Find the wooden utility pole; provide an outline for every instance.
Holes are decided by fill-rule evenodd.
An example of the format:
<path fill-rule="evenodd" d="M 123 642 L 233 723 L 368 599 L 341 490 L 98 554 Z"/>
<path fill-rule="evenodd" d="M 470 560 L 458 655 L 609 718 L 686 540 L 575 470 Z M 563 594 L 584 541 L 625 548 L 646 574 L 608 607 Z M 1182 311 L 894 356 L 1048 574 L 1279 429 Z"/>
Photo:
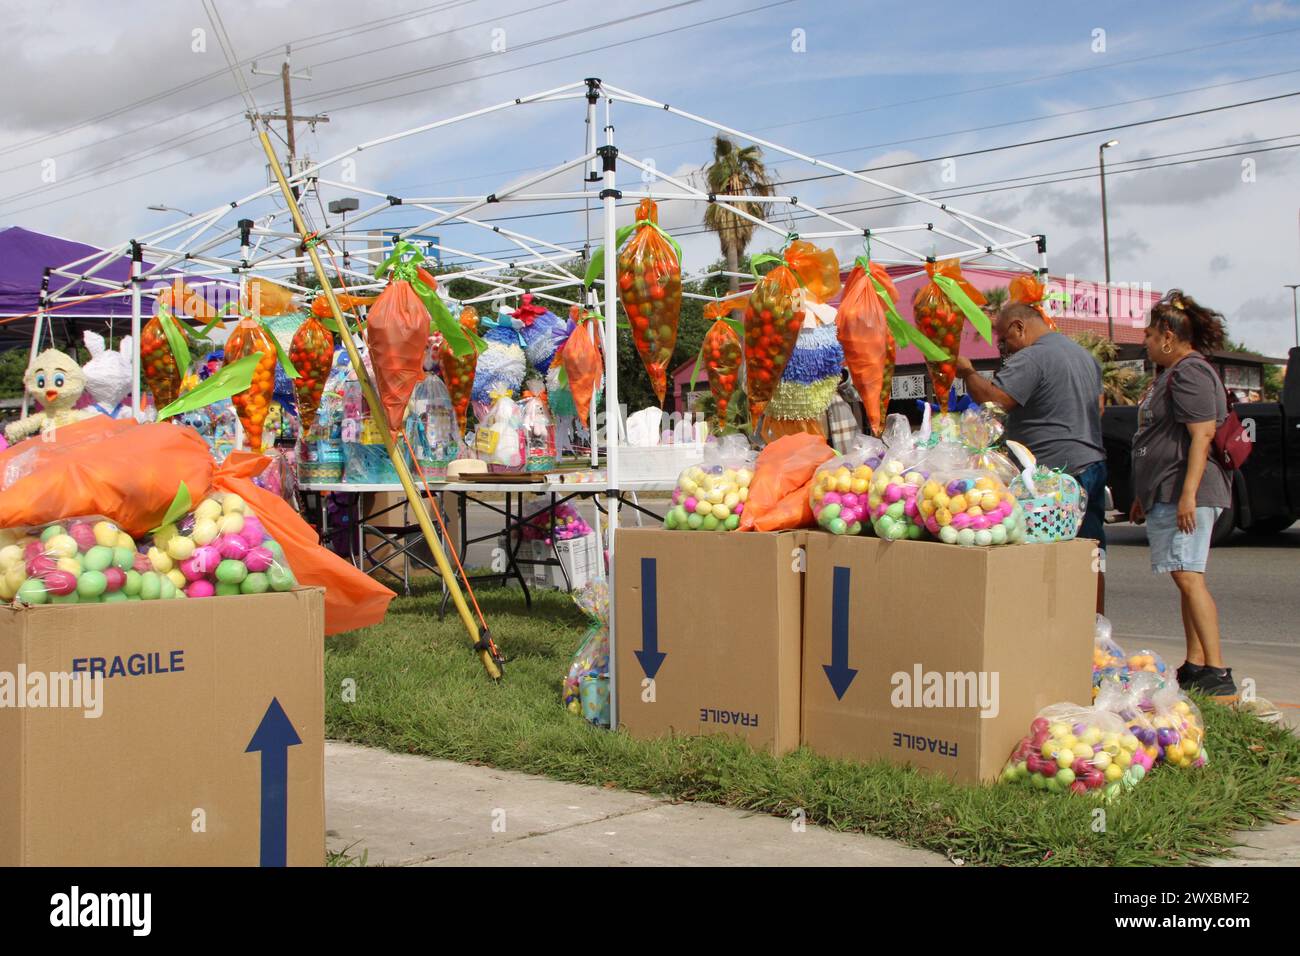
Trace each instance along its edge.
<path fill-rule="evenodd" d="M 278 72 L 282 80 L 283 94 L 283 113 L 278 115 L 274 113 L 264 114 L 261 118 L 268 122 L 284 122 L 286 130 L 287 155 L 287 172 L 290 179 L 296 172 L 296 147 L 295 122 L 306 122 L 314 130 L 317 124 L 329 122 L 329 117 L 323 114 L 307 115 L 297 115 L 293 114 L 291 81 L 295 79 L 312 80 L 310 68 L 300 73 L 292 73 L 290 60 L 291 48 L 286 44 L 284 60 Z M 271 76 L 278 75 L 275 71 L 259 70 L 256 61 L 252 65 L 251 72 L 256 75 Z M 305 285 L 306 271 L 301 267 L 297 271 L 298 285 Z M 245 114 L 256 130 L 258 117 L 251 113 Z M 300 198 L 300 188 L 295 184 L 291 189 L 295 200 Z"/>

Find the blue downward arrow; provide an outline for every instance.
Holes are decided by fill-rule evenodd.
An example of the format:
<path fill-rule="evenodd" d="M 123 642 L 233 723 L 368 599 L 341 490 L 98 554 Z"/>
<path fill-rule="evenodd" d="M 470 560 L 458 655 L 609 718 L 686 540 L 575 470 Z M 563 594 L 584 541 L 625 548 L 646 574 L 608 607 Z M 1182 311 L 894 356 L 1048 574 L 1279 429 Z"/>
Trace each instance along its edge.
<path fill-rule="evenodd" d="M 653 679 L 667 655 L 658 651 L 657 596 L 657 561 L 652 558 L 641 558 L 642 608 L 642 649 L 634 652 L 646 677 Z"/>
<path fill-rule="evenodd" d="M 286 867 L 287 853 L 287 753 L 290 746 L 301 745 L 301 740 L 277 699 L 273 698 L 246 749 L 246 753 L 261 751 L 261 794 L 260 867 Z"/>
<path fill-rule="evenodd" d="M 830 684 L 837 698 L 841 699 L 859 671 L 848 666 L 848 629 L 850 568 L 837 566 L 833 570 L 833 584 L 831 638 L 831 664 L 823 666 Z"/>

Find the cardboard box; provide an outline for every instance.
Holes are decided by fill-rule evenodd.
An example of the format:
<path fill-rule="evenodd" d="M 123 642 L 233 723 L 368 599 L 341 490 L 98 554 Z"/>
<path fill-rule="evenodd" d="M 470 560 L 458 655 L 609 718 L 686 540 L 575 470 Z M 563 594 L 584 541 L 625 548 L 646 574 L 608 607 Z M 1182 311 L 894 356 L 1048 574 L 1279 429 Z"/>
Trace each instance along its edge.
<path fill-rule="evenodd" d="M 290 592 L 208 599 L 0 609 L 0 865 L 118 866 L 123 865 L 324 865 L 323 655 L 323 591 L 301 587 Z M 61 701 L 80 707 L 31 706 L 30 688 L 40 683 L 59 688 Z M 89 717 L 86 691 L 98 683 L 99 717 Z M 15 679 L 23 676 L 30 692 L 17 707 Z M 71 675 L 38 682 L 38 674 Z"/>
<path fill-rule="evenodd" d="M 1090 703 L 1090 666 L 1095 616 L 1095 577 L 1091 541 L 981 548 L 812 533 L 807 536 L 808 559 L 804 593 L 802 742 L 827 756 L 906 763 L 968 783 L 994 779 L 1040 707 L 1063 701 Z"/>
<path fill-rule="evenodd" d="M 693 533 L 645 528 L 616 531 L 616 671 L 619 723 L 635 737 L 655 737 L 667 734 L 740 734 L 755 747 L 782 754 L 799 746 L 801 576 L 795 551 L 804 533 Z"/>
<path fill-rule="evenodd" d="M 601 557 L 598 537 L 593 533 L 579 538 L 555 541 L 554 554 L 550 546 L 541 541 L 529 540 L 521 543 L 518 560 L 537 562 L 525 567 L 525 574 L 534 585 L 572 591 L 581 588 L 599 574 Z M 555 560 L 557 556 L 563 567 L 544 563 L 549 560 Z"/>

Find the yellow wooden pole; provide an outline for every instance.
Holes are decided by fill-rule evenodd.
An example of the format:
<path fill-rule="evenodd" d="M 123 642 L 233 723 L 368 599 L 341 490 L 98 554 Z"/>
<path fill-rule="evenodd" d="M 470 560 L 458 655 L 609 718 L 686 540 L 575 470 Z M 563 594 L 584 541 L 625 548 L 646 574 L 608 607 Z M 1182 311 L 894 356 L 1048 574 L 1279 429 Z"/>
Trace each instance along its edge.
<path fill-rule="evenodd" d="M 385 425 L 380 429 L 387 450 L 423 535 L 473 645 L 478 648 L 481 642 L 480 632 L 445 554 L 438 540 L 424 500 L 415 485 L 408 467 L 387 424 L 386 414 L 363 363 L 331 284 L 294 197 L 266 131 L 259 130 L 260 141 L 306 251 L 312 262 L 323 292 L 340 331 L 340 336 L 359 379 L 371 416 Z M 480 658 L 489 676 L 498 680 L 502 675 L 501 668 L 489 650 L 479 647 Z"/>

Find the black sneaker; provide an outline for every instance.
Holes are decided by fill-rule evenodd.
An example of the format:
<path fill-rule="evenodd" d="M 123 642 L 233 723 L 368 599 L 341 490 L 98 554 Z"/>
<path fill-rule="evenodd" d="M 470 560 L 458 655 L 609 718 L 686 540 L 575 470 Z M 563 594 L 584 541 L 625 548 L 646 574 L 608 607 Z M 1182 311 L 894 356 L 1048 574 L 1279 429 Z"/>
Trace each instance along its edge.
<path fill-rule="evenodd" d="M 1196 680 L 1205 672 L 1206 668 L 1204 665 L 1197 665 L 1186 661 L 1176 669 L 1176 678 L 1180 687 L 1185 687 Z"/>
<path fill-rule="evenodd" d="M 1205 667 L 1201 674 L 1193 678 L 1190 682 L 1189 687 L 1209 697 L 1231 697 L 1237 695 L 1237 687 L 1232 676 L 1231 668 L 1223 668 Z"/>

